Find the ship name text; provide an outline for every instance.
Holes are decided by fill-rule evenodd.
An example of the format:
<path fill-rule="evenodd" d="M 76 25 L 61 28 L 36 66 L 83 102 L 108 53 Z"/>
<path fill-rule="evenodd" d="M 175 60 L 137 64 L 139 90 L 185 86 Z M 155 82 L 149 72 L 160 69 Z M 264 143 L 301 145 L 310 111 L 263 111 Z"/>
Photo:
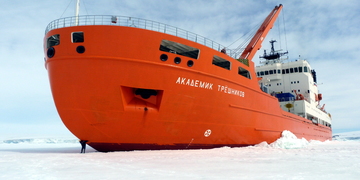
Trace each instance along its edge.
<path fill-rule="evenodd" d="M 186 85 L 195 87 L 207 89 L 211 89 L 212 91 L 213 84 L 208 82 L 205 82 L 198 80 L 191 79 L 180 77 L 179 76 L 176 82 L 178 84 Z"/>
<path fill-rule="evenodd" d="M 228 94 L 237 95 L 235 96 L 245 97 L 245 92 L 231 88 L 227 86 L 218 85 L 218 91 L 223 92 Z"/>
<path fill-rule="evenodd" d="M 177 81 L 176 79 L 176 84 L 186 85 L 189 86 L 193 87 L 206 89 L 213 90 L 213 86 L 215 87 L 213 83 L 211 83 L 203 81 L 186 78 L 182 77 L 178 77 Z M 228 94 L 235 95 L 241 97 L 245 97 L 245 93 L 246 92 L 231 88 L 226 85 L 217 85 L 217 91 L 220 92 Z"/>

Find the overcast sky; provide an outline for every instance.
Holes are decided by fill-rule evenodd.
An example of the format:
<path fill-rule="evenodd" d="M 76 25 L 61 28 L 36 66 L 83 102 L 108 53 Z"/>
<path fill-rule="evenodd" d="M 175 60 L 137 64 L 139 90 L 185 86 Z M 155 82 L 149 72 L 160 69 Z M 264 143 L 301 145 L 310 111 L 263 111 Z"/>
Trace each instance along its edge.
<path fill-rule="evenodd" d="M 360 60 L 360 2 L 356 0 L 319 0 L 313 1 L 291 0 L 286 1 L 270 0 L 263 1 L 247 0 L 180 0 L 174 1 L 166 0 L 82 0 L 80 15 L 119 15 L 137 17 L 160 22 L 185 29 L 208 38 L 226 46 L 231 44 L 259 24 L 276 5 L 282 3 L 284 7 L 278 21 L 264 42 L 263 48 L 270 50 L 269 40 L 274 39 L 279 40 L 275 48 L 289 51 L 290 60 L 294 60 L 300 56 L 309 61 L 313 69 L 317 70 L 317 77 L 320 91 L 323 95 L 322 103 L 326 104 L 325 108 L 333 117 L 333 132 L 339 132 L 360 130 L 359 112 L 360 104 L 360 86 L 357 82 L 360 78 L 359 74 Z M 46 25 L 53 20 L 74 15 L 75 0 L 35 0 L 31 1 L 15 0 L 0 0 L 1 4 L 0 9 L 0 62 L 0 137 L 41 136 L 67 136 L 71 135 L 62 123 L 56 111 L 50 89 L 47 72 L 44 66 L 43 39 Z M 263 53 L 262 48 L 252 60 L 258 65 L 259 55 Z M 233 44 L 232 49 L 243 42 L 241 40 Z"/>

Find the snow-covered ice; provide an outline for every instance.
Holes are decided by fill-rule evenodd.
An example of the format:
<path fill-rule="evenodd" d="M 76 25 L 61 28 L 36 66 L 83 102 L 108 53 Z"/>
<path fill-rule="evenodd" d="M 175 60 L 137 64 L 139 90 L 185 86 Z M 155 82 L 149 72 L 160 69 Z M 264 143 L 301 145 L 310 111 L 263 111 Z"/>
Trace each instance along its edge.
<path fill-rule="evenodd" d="M 227 147 L 203 150 L 175 150 L 118 152 L 100 153 L 87 146 L 87 154 L 80 154 L 80 145 L 75 138 L 29 138 L 0 140 L 0 179 L 151 179 L 260 179 L 359 179 L 360 175 L 360 132 L 337 134 L 332 141 L 321 142 L 317 141 L 307 141 L 303 139 L 297 139 L 290 131 L 284 131 L 281 138 L 270 144 L 264 142 L 254 146 L 239 148 L 231 148 Z"/>

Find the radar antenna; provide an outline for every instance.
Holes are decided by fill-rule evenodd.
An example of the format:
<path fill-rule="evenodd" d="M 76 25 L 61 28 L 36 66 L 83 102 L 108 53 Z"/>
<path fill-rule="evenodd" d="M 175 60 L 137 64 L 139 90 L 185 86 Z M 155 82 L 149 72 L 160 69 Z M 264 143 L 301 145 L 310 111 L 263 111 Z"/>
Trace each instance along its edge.
<path fill-rule="evenodd" d="M 267 60 L 266 61 L 265 64 L 268 64 L 270 62 L 277 62 L 281 61 L 281 56 L 288 54 L 288 51 L 284 52 L 275 51 L 274 48 L 274 44 L 276 41 L 277 40 L 272 40 L 270 41 L 271 45 L 271 51 L 268 55 L 266 52 L 266 50 L 264 50 L 264 55 L 259 57 Z"/>

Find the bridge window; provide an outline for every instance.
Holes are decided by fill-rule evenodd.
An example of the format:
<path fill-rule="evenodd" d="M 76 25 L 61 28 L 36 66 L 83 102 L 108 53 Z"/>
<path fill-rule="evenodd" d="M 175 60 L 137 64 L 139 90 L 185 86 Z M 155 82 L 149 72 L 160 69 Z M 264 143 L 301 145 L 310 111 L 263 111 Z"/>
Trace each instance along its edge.
<path fill-rule="evenodd" d="M 298 68 L 296 66 L 294 69 L 295 74 L 296 73 L 298 72 Z"/>
<path fill-rule="evenodd" d="M 84 33 L 82 32 L 73 32 L 72 35 L 72 42 L 75 43 L 79 43 L 84 42 Z"/>
<path fill-rule="evenodd" d="M 294 69 L 292 68 L 290 68 L 290 73 L 293 73 L 294 71 Z"/>
<path fill-rule="evenodd" d="M 304 67 L 299 67 L 299 72 L 301 73 L 303 68 Z"/>
<path fill-rule="evenodd" d="M 240 75 L 245 77 L 249 79 L 251 79 L 249 71 L 241 67 L 239 67 L 238 70 L 238 74 L 240 74 Z"/>
<path fill-rule="evenodd" d="M 220 57 L 216 56 L 214 56 L 213 59 L 212 64 L 223 68 L 226 69 L 230 70 L 231 65 L 230 61 L 228 61 Z"/>
<path fill-rule="evenodd" d="M 171 53 L 180 55 L 196 59 L 198 59 L 199 53 L 199 49 L 175 42 L 166 40 L 162 40 L 161 44 L 160 45 L 160 50 L 165 52 L 169 52 Z"/>
<path fill-rule="evenodd" d="M 53 46 L 59 45 L 60 43 L 60 35 L 58 34 L 54 34 L 56 35 L 53 35 L 47 38 L 47 48 L 49 48 Z"/>
<path fill-rule="evenodd" d="M 304 66 L 304 72 L 308 72 L 308 67 L 306 66 Z"/>
<path fill-rule="evenodd" d="M 264 74 L 265 76 L 264 71 L 262 71 L 260 72 L 261 76 L 264 76 Z"/>

